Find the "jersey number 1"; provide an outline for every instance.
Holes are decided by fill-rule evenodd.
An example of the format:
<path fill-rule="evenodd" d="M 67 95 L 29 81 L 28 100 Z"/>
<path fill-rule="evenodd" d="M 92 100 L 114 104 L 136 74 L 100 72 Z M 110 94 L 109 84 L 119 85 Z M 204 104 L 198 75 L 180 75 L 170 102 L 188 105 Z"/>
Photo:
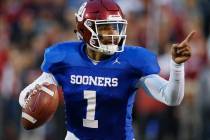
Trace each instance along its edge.
<path fill-rule="evenodd" d="M 95 116 L 96 104 L 96 91 L 88 90 L 84 90 L 84 99 L 87 99 L 87 112 L 86 117 L 87 118 L 83 119 L 83 125 L 84 127 L 93 128 L 98 128 L 98 120 L 94 120 Z"/>

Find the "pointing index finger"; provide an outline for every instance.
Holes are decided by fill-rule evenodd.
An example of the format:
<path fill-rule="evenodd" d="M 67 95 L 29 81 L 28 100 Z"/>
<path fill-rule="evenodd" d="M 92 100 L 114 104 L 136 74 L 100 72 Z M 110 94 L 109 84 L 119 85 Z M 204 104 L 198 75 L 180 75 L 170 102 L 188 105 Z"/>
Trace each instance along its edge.
<path fill-rule="evenodd" d="M 194 35 L 195 35 L 195 33 L 197 32 L 193 31 L 189 34 L 188 35 L 183 42 L 185 42 L 189 43 Z"/>

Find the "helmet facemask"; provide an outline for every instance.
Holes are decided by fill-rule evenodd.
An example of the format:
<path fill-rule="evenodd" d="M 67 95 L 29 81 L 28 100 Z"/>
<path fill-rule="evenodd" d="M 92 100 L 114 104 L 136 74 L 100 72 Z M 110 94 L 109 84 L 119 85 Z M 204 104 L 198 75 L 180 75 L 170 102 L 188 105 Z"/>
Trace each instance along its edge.
<path fill-rule="evenodd" d="M 84 22 L 84 26 L 91 32 L 91 37 L 88 44 L 89 44 L 89 48 L 95 51 L 103 53 L 107 55 L 111 55 L 115 53 L 116 52 L 120 52 L 124 51 L 124 46 L 126 38 L 126 35 L 127 21 L 122 19 L 116 20 L 92 20 L 88 19 Z"/>

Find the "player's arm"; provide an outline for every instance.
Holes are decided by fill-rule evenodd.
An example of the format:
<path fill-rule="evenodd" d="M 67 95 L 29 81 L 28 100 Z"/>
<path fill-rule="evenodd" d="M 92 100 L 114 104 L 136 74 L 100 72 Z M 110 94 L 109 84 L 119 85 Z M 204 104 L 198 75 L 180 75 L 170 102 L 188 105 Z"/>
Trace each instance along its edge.
<path fill-rule="evenodd" d="M 176 64 L 175 62 L 171 61 L 170 67 L 171 69 L 170 73 L 170 77 L 168 81 L 161 77 L 157 74 L 154 74 L 143 77 L 140 79 L 137 85 L 139 87 L 143 87 L 147 94 L 151 95 L 153 97 L 159 101 L 167 105 L 173 106 L 175 105 L 179 105 L 181 102 L 184 96 L 184 65 L 182 64 Z"/>
<path fill-rule="evenodd" d="M 146 76 L 142 77 L 139 81 L 137 85 L 139 87 L 143 87 L 147 93 L 154 97 L 156 99 L 168 105 L 179 105 L 181 102 L 184 96 L 184 62 L 188 60 L 190 58 L 191 54 L 191 49 L 189 45 L 189 42 L 195 33 L 196 32 L 191 32 L 184 41 L 179 44 L 176 44 L 172 46 L 172 58 L 170 66 L 170 77 L 168 81 L 162 78 L 158 75 L 157 74 L 153 74 Z"/>
<path fill-rule="evenodd" d="M 44 72 L 34 81 L 34 82 L 29 85 L 24 89 L 21 91 L 19 98 L 19 104 L 22 105 L 20 106 L 24 108 L 25 106 L 25 102 L 27 94 L 31 92 L 35 89 L 36 85 L 41 85 L 45 83 L 53 84 L 57 85 L 57 82 L 52 74 Z"/>

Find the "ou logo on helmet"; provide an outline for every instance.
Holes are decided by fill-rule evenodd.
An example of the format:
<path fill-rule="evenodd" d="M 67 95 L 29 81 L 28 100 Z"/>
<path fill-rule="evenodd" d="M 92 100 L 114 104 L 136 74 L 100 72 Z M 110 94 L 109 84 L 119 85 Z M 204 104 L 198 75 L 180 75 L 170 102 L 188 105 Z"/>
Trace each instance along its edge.
<path fill-rule="evenodd" d="M 86 2 L 84 3 L 83 3 L 76 14 L 75 14 L 79 22 L 83 21 L 83 19 L 86 8 L 85 8 L 87 4 L 87 2 Z"/>

